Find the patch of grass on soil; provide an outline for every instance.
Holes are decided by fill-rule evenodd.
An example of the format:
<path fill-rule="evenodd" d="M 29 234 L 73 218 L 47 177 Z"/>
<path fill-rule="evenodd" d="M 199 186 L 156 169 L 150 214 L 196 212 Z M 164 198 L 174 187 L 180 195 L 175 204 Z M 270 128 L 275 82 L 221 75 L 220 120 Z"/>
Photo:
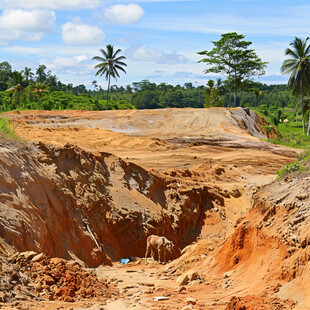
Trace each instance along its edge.
<path fill-rule="evenodd" d="M 310 169 L 306 166 L 303 164 L 310 160 L 310 150 L 307 150 L 298 155 L 298 160 L 295 162 L 294 163 L 285 165 L 282 169 L 277 171 L 278 178 L 282 177 L 283 175 L 287 173 L 294 172 L 298 174 L 301 173 L 305 173 L 310 171 Z"/>
<path fill-rule="evenodd" d="M 7 139 L 18 139 L 18 137 L 14 130 L 12 128 L 11 121 L 4 117 L 1 117 L 0 120 L 0 136 Z"/>

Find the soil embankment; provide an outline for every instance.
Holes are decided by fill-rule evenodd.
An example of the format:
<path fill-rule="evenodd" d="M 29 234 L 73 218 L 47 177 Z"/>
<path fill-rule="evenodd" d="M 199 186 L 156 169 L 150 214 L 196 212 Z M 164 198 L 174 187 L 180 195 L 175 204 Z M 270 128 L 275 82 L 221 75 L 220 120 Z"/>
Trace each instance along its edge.
<path fill-rule="evenodd" d="M 294 300 L 284 302 L 282 285 L 294 276 L 290 274 L 278 278 L 288 252 L 287 244 L 277 234 L 285 228 L 272 224 L 273 209 L 266 201 L 272 201 L 273 189 L 260 188 L 274 180 L 276 172 L 285 164 L 295 160 L 296 152 L 288 148 L 272 145 L 259 139 L 265 138 L 264 120 L 252 112 L 241 109 L 165 109 L 165 110 L 91 112 L 83 111 L 31 111 L 7 114 L 19 135 L 34 144 L 19 146 L 6 142 L 1 143 L 0 218 L 1 251 L 4 255 L 12 249 L 20 251 L 33 250 L 49 256 L 73 259 L 92 268 L 101 264 L 108 265 L 123 257 L 144 256 L 146 237 L 151 234 L 165 235 L 176 244 L 175 258 L 182 256 L 165 267 L 135 261 L 130 267 L 119 267 L 114 263 L 112 269 L 97 269 L 99 276 L 120 289 L 120 295 L 105 306 L 112 308 L 119 305 L 129 308 L 133 305 L 158 309 L 152 300 L 154 294 L 169 294 L 170 300 L 166 304 L 169 309 L 181 309 L 183 293 L 197 301 L 192 307 L 207 309 L 250 309 L 254 302 L 266 309 L 275 309 L 276 305 L 291 306 Z M 141 283 L 134 285 L 129 278 L 121 286 L 122 268 L 129 268 L 135 272 L 142 267 Z M 190 286 L 180 284 L 180 277 L 194 268 L 198 275 L 190 276 Z M 155 287 L 145 284 L 150 276 Z M 107 277 L 107 270 L 116 275 Z M 253 205 L 262 206 L 252 209 Z"/>

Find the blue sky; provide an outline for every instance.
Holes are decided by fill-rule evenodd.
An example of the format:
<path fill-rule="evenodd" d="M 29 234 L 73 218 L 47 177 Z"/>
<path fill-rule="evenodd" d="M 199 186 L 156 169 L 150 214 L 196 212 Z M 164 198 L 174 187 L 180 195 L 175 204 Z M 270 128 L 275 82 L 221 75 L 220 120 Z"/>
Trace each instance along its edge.
<path fill-rule="evenodd" d="M 107 84 L 103 77 L 95 77 L 93 56 L 99 55 L 99 48 L 104 48 L 106 44 L 111 44 L 122 50 L 122 54 L 127 57 L 127 74 L 121 74 L 121 78 L 111 84 L 126 85 L 146 79 L 158 83 L 163 82 L 182 85 L 187 82 L 191 82 L 195 85 L 204 85 L 209 78 L 203 73 L 204 65 L 196 62 L 201 58 L 196 52 L 213 48 L 210 41 L 218 40 L 221 33 L 234 31 L 246 35 L 246 39 L 253 42 L 253 46 L 262 60 L 269 62 L 265 77 L 260 77 L 260 81 L 268 83 L 284 83 L 288 77 L 281 77 L 279 68 L 284 59 L 284 50 L 296 36 L 308 37 L 310 27 L 310 1 L 264 0 L 220 0 L 216 1 L 202 0 L 136 0 L 44 0 L 0 0 L 0 53 L 1 61 L 9 61 L 14 69 L 21 70 L 26 66 L 35 71 L 39 64 L 44 64 L 65 83 L 73 82 L 74 86 L 82 83 L 90 87 L 95 78 L 104 89 Z"/>

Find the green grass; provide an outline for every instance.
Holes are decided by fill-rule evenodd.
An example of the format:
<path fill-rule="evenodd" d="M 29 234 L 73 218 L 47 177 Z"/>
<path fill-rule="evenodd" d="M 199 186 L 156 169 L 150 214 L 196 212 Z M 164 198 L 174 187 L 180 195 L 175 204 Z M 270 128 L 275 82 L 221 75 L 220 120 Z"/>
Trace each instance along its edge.
<path fill-rule="evenodd" d="M 284 145 L 289 147 L 303 149 L 310 149 L 310 136 L 305 135 L 307 134 L 302 133 L 302 128 L 300 125 L 295 122 L 291 123 L 286 124 L 288 125 L 282 124 L 278 124 L 278 128 L 282 136 L 283 137 L 278 137 L 274 139 L 268 139 L 268 143 L 269 142 L 276 144 Z"/>
<path fill-rule="evenodd" d="M 14 130 L 12 129 L 11 128 L 11 121 L 4 117 L 1 117 L 0 120 L 0 135 L 1 135 L 5 138 L 14 139 L 18 139 L 18 137 Z"/>
<path fill-rule="evenodd" d="M 296 123 L 296 115 L 294 111 L 290 111 L 287 108 L 285 114 L 289 121 L 289 122 L 285 124 L 280 122 L 277 126 L 273 122 L 273 117 L 271 114 L 267 115 L 263 114 L 257 107 L 254 111 L 261 116 L 264 117 L 267 122 L 271 123 L 274 127 L 278 129 L 281 135 L 276 138 L 272 139 L 268 139 L 267 141 L 274 144 L 277 144 L 299 149 L 310 149 L 310 136 L 308 136 L 302 132 L 302 124 L 301 115 L 298 116 L 298 120 Z M 308 116 L 304 118 L 308 121 Z M 307 126 L 306 129 L 307 131 Z"/>
<path fill-rule="evenodd" d="M 281 177 L 287 173 L 293 172 L 298 174 L 302 173 L 306 173 L 310 171 L 308 167 L 304 166 L 303 164 L 310 160 L 310 150 L 307 150 L 298 155 L 298 160 L 295 162 L 294 163 L 285 165 L 282 169 L 277 171 L 278 178 L 280 178 Z"/>

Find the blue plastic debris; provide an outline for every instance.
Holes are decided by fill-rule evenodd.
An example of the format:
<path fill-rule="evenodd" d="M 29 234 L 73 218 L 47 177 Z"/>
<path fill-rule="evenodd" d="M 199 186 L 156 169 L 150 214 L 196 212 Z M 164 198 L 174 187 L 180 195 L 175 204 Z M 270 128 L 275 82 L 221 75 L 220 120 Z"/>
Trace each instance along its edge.
<path fill-rule="evenodd" d="M 120 263 L 124 264 L 128 264 L 130 261 L 130 259 L 122 259 L 121 258 Z"/>

